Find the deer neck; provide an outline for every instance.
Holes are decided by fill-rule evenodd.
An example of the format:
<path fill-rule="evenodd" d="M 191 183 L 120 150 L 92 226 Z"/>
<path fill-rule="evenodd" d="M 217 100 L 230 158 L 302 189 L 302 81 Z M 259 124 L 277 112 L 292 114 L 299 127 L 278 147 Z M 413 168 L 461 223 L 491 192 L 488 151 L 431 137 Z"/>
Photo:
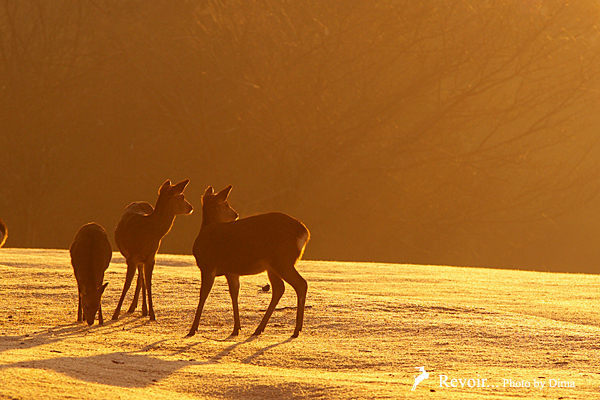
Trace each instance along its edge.
<path fill-rule="evenodd" d="M 148 217 L 155 229 L 155 231 L 159 237 L 159 239 L 165 236 L 170 230 L 173 224 L 175 218 L 175 214 L 169 210 L 167 202 L 163 200 L 159 197 L 154 210 Z"/>
<path fill-rule="evenodd" d="M 216 215 L 213 214 L 215 213 L 206 212 L 203 209 L 202 218 L 201 229 L 205 227 L 216 223 L 220 223 L 220 221 Z"/>

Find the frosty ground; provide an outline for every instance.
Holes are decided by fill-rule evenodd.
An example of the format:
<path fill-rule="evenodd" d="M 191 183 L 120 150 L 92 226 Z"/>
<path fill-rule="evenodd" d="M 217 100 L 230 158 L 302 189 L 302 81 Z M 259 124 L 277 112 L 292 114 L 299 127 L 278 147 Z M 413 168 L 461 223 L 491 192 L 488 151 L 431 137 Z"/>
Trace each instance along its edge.
<path fill-rule="evenodd" d="M 125 279 L 124 259 L 116 252 L 104 278 L 109 284 L 103 297 L 104 326 L 76 323 L 77 291 L 67 250 L 0 249 L 0 399 L 293 399 L 298 398 L 353 399 L 402 398 L 431 399 L 512 398 L 595 399 L 600 397 L 600 275 L 564 274 L 438 266 L 300 261 L 298 271 L 310 282 L 304 328 L 298 339 L 289 338 L 294 330 L 296 297 L 289 285 L 263 335 L 251 337 L 269 302 L 271 296 L 260 288 L 268 282 L 265 274 L 241 278 L 240 305 L 243 332 L 236 338 L 228 337 L 234 325 L 225 278 L 218 278 L 208 299 L 197 336 L 185 338 L 193 318 L 199 295 L 200 275 L 192 256 L 159 255 L 152 282 L 157 322 L 141 317 L 140 309 L 115 321 L 110 321 Z M 421 365 L 430 375 L 411 391 Z M 132 297 L 130 292 L 123 307 L 126 312 Z"/>

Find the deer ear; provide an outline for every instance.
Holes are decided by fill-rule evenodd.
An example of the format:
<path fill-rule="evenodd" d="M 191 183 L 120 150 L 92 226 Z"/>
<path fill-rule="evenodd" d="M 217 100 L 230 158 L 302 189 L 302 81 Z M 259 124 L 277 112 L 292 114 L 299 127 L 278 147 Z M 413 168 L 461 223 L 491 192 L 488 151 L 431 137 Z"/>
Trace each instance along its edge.
<path fill-rule="evenodd" d="M 189 183 L 189 180 L 184 180 L 173 187 L 173 191 L 175 194 L 179 194 L 182 193 Z"/>
<path fill-rule="evenodd" d="M 108 284 L 108 282 L 106 283 L 99 288 L 100 294 L 102 294 L 106 288 Z"/>
<path fill-rule="evenodd" d="M 159 194 L 162 194 L 165 190 L 169 189 L 172 185 L 170 180 L 168 178 L 163 184 L 159 190 Z"/>
<path fill-rule="evenodd" d="M 211 195 L 215 192 L 214 191 L 212 187 L 213 186 L 208 186 L 208 187 L 205 192 L 203 196 L 203 197 Z"/>
<path fill-rule="evenodd" d="M 229 194 L 232 189 L 232 185 L 229 185 L 218 193 L 216 196 L 217 196 L 219 201 L 225 201 L 227 198 Z"/>

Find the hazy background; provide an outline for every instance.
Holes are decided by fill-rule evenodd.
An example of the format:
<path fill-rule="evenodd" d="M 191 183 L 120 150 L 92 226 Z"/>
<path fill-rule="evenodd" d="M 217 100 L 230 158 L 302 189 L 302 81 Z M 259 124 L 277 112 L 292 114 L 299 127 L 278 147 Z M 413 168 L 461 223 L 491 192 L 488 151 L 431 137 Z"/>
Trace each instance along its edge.
<path fill-rule="evenodd" d="M 166 180 L 192 180 L 185 193 L 197 211 L 191 216 L 178 217 L 160 252 L 189 254 L 201 222 L 200 196 L 209 184 L 218 189 L 232 183 L 231 205 L 243 216 L 273 210 L 283 211 L 304 221 L 313 235 L 305 256 L 311 259 L 428 263 L 589 272 L 599 272 L 600 197 L 596 196 L 600 187 L 600 6 L 597 1 L 471 0 L 324 1 L 252 0 L 94 0 L 0 0 L 0 216 L 9 227 L 8 247 L 67 248 L 81 225 L 94 220 L 112 232 L 126 205 L 135 200 L 156 201 L 158 187 Z"/>

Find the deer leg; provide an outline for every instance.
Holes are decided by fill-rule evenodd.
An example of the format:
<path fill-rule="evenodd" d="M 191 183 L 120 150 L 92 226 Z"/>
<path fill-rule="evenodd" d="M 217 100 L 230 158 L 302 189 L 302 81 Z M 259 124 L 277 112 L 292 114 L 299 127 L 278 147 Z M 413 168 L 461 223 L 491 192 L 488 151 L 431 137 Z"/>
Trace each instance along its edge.
<path fill-rule="evenodd" d="M 98 315 L 99 325 L 103 325 L 103 318 L 101 304 L 100 304 L 98 312 Z"/>
<path fill-rule="evenodd" d="M 129 289 L 134 276 L 135 276 L 136 267 L 134 263 L 127 262 L 127 271 L 126 278 L 122 293 L 117 306 L 112 316 L 112 320 L 117 320 L 126 294 Z"/>
<path fill-rule="evenodd" d="M 142 316 L 147 316 L 148 314 L 147 301 L 147 291 L 145 277 L 145 273 L 144 264 L 142 264 L 141 266 L 140 264 L 141 278 L 141 285 L 142 307 Z"/>
<path fill-rule="evenodd" d="M 145 287 L 147 292 L 148 302 L 148 309 L 149 313 L 150 321 L 155 321 L 155 315 L 153 307 L 152 295 L 151 286 L 151 282 L 153 270 L 155 264 L 155 260 L 153 258 L 151 261 L 147 262 L 144 266 Z"/>
<path fill-rule="evenodd" d="M 136 294 L 139 294 L 139 288 L 141 288 L 142 302 L 142 316 L 144 317 L 148 315 L 148 311 L 146 298 L 146 294 L 145 265 L 144 263 L 139 263 L 137 269 L 138 267 L 138 286 L 136 286 Z M 131 303 L 134 310 L 137 305 L 137 298 L 135 298 L 135 306 L 133 302 Z"/>
<path fill-rule="evenodd" d="M 80 295 L 78 293 L 78 307 L 77 318 L 77 322 L 82 322 L 83 320 L 83 312 L 82 308 L 81 299 Z"/>
<path fill-rule="evenodd" d="M 298 301 L 297 304 L 297 308 L 296 325 L 294 333 L 291 337 L 298 337 L 299 333 L 302 330 L 303 324 L 305 303 L 308 285 L 306 281 L 296 270 L 292 265 L 292 268 L 286 268 L 279 272 L 280 277 L 292 286 L 296 292 Z"/>
<path fill-rule="evenodd" d="M 272 290 L 272 297 L 271 301 L 263 318 L 253 335 L 254 336 L 260 335 L 264 330 L 275 308 L 285 291 L 284 281 L 274 272 L 270 270 L 267 270 L 268 276 L 271 284 Z"/>
<path fill-rule="evenodd" d="M 200 298 L 193 323 L 189 333 L 185 336 L 190 337 L 194 336 L 198 328 L 199 323 L 203 308 L 206 300 L 211 290 L 214 283 L 215 277 L 213 273 L 202 273 L 202 280 L 200 294 Z"/>
<path fill-rule="evenodd" d="M 142 317 L 146 317 L 148 314 L 148 304 L 146 300 L 146 291 L 147 293 L 146 286 L 146 273 L 144 269 L 144 265 L 140 266 L 140 271 L 142 271 Z"/>
<path fill-rule="evenodd" d="M 139 267 L 138 270 L 138 277 L 137 277 L 135 290 L 131 305 L 128 310 L 127 312 L 129 313 L 133 313 L 137 307 L 140 291 L 143 285 L 143 276 L 139 271 Z"/>
<path fill-rule="evenodd" d="M 240 321 L 238 304 L 238 300 L 240 284 L 238 275 L 232 275 L 228 274 L 226 276 L 232 301 L 234 317 L 234 328 L 231 336 L 237 336 L 241 328 Z"/>

